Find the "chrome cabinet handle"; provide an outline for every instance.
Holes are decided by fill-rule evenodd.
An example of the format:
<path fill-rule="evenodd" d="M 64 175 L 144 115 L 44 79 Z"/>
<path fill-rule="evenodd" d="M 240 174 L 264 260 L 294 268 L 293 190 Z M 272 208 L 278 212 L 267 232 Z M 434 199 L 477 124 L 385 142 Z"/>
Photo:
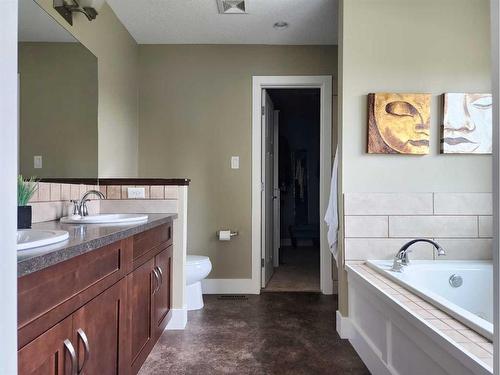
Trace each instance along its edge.
<path fill-rule="evenodd" d="M 157 266 L 157 269 L 160 276 L 160 287 L 163 283 L 163 272 L 160 266 Z"/>
<path fill-rule="evenodd" d="M 90 357 L 90 348 L 88 339 L 84 331 L 80 328 L 77 331 L 78 339 L 79 339 L 83 342 L 84 346 L 84 359 L 80 369 L 79 367 L 78 370 L 78 374 L 80 374 L 83 370 L 87 362 Z"/>
<path fill-rule="evenodd" d="M 157 267 L 153 268 L 153 273 L 155 277 L 156 282 L 155 285 L 156 283 L 154 290 L 153 289 L 153 294 L 155 294 L 159 288 L 159 275 L 156 269 L 156 268 Z"/>
<path fill-rule="evenodd" d="M 69 339 L 65 339 L 64 342 L 64 346 L 70 355 L 71 361 L 71 375 L 77 375 L 78 373 L 78 368 L 76 352 L 74 348 L 74 347 Z"/>

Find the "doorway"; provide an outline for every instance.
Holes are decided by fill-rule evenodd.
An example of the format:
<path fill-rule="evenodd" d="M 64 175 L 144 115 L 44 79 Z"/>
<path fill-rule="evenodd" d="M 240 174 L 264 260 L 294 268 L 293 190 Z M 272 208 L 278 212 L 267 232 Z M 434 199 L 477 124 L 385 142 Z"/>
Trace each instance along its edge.
<path fill-rule="evenodd" d="M 310 291 L 320 291 L 324 294 L 333 294 L 331 255 L 327 244 L 326 229 L 323 219 L 328 200 L 332 161 L 331 152 L 331 134 L 332 81 L 331 76 L 253 76 L 252 199 L 252 282 L 257 292 L 267 287 L 271 290 Z M 287 178 L 281 170 L 281 175 L 285 180 L 280 180 L 280 154 L 292 140 L 284 138 L 288 127 L 280 124 L 290 123 L 289 118 L 300 117 L 300 104 L 307 101 L 306 96 L 310 99 L 310 109 L 302 112 L 316 112 L 308 122 L 316 123 L 316 135 L 311 138 L 311 146 L 298 143 L 287 151 L 290 174 Z M 283 155 L 281 169 L 287 162 Z M 290 132 L 295 134 L 294 126 L 290 126 Z M 278 285 L 269 284 L 274 278 Z"/>
<path fill-rule="evenodd" d="M 262 279 L 263 292 L 320 292 L 320 233 L 319 194 L 320 172 L 319 168 L 320 158 L 320 88 L 292 88 L 290 89 L 263 89 L 263 167 L 265 194 L 263 205 L 266 219 L 266 239 L 263 254 L 266 262 Z"/>

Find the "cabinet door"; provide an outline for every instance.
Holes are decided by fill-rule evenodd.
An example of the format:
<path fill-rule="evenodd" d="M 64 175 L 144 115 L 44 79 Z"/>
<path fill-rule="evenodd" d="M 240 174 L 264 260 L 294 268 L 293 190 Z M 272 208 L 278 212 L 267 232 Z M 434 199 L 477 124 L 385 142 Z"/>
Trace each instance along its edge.
<path fill-rule="evenodd" d="M 125 374 L 127 366 L 125 359 L 127 351 L 127 345 L 125 345 L 126 323 L 127 319 L 126 312 L 127 301 L 126 286 L 126 280 L 123 279 L 87 303 L 73 314 L 73 333 L 78 355 L 78 373 L 90 375 L 97 374 L 107 375 L 118 374 Z"/>
<path fill-rule="evenodd" d="M 70 316 L 53 327 L 22 348 L 18 352 L 18 373 L 21 375 L 50 375 L 71 374 L 76 373 L 77 359 L 75 350 L 74 341 L 72 341 L 72 317 Z"/>
<path fill-rule="evenodd" d="M 158 337 L 161 335 L 167 323 L 168 323 L 166 318 L 171 306 L 171 291 L 170 289 L 171 285 L 172 253 L 172 245 L 155 256 L 155 268 L 159 276 L 159 285 L 154 295 L 154 313 L 156 332 Z"/>
<path fill-rule="evenodd" d="M 130 326 L 129 338 L 131 349 L 131 363 L 132 373 L 137 373 L 150 351 L 154 345 L 154 322 L 152 318 L 153 308 L 153 293 L 157 285 L 155 277 L 153 276 L 154 262 L 154 258 L 151 259 L 137 268 L 128 276 L 129 302 Z"/>

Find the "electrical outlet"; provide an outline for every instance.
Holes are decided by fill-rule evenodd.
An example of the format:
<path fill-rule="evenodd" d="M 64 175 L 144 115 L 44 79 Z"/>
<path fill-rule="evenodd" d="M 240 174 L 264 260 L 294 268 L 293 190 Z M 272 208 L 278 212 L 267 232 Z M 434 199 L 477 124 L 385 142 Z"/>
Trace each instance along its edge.
<path fill-rule="evenodd" d="M 239 156 L 232 156 L 231 159 L 231 168 L 234 169 L 239 169 Z"/>
<path fill-rule="evenodd" d="M 34 168 L 37 169 L 41 169 L 42 167 L 42 156 L 34 156 Z"/>
<path fill-rule="evenodd" d="M 145 197 L 145 188 L 127 188 L 127 192 L 129 200 L 130 199 L 144 199 Z"/>

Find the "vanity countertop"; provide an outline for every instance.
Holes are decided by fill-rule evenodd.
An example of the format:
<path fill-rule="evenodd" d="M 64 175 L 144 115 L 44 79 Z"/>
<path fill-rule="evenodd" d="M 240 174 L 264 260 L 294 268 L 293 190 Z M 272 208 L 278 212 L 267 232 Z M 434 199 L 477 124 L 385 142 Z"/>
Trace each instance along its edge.
<path fill-rule="evenodd" d="M 94 250 L 152 228 L 171 222 L 177 218 L 177 214 L 148 214 L 148 220 L 143 222 L 125 225 L 109 224 L 88 224 L 84 225 L 80 224 L 62 224 L 58 221 L 60 220 L 33 224 L 33 229 L 65 230 L 69 232 L 69 239 L 65 241 L 51 245 L 26 250 L 18 251 L 18 278 L 30 274 L 74 257 Z"/>

